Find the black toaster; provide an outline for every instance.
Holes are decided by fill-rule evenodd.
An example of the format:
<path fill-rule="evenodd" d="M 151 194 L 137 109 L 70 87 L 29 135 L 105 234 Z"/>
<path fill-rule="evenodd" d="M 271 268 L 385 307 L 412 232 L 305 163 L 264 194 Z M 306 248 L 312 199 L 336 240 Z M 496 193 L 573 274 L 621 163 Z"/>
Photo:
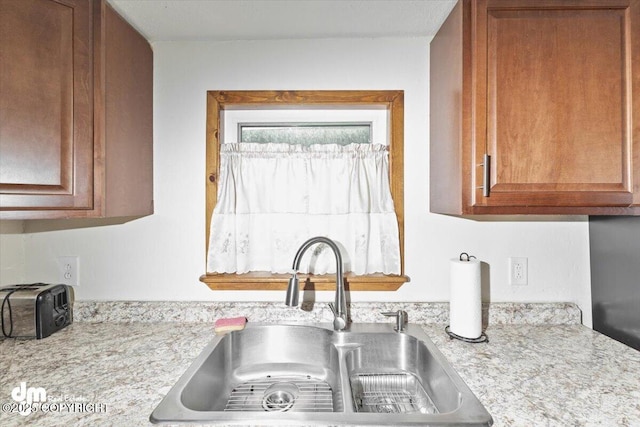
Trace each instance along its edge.
<path fill-rule="evenodd" d="M 13 285 L 0 288 L 0 313 L 1 329 L 0 338 L 42 339 L 67 326 L 73 322 L 73 309 L 74 295 L 72 286 L 60 284 L 53 284 L 35 283 L 33 284 L 25 284 Z"/>

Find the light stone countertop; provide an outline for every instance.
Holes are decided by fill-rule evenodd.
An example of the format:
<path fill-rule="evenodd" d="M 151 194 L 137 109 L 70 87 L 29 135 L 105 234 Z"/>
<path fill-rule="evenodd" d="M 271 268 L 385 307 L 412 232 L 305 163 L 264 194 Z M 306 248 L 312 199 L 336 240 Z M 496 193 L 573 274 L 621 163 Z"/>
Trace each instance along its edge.
<path fill-rule="evenodd" d="M 162 312 L 162 307 L 141 303 L 120 305 L 122 322 L 106 321 L 100 317 L 101 303 L 77 304 L 75 323 L 44 340 L 0 340 L 0 426 L 28 425 L 49 426 L 87 425 L 94 426 L 149 426 L 148 416 L 193 360 L 213 337 L 213 323 L 205 320 L 161 322 L 140 312 Z M 441 306 L 426 303 L 410 306 L 410 321 L 419 320 L 426 332 L 491 414 L 496 426 L 640 426 L 640 353 L 577 323 L 574 305 L 506 305 L 495 310 L 497 314 L 488 316 L 489 325 L 486 331 L 490 343 L 471 344 L 449 339 L 443 330 Z M 27 387 L 40 387 L 46 390 L 50 412 L 39 411 L 26 416 L 6 412 L 14 402 L 10 393 L 23 382 Z M 275 322 L 280 314 L 271 317 L 260 310 L 271 312 L 269 305 L 258 302 L 248 319 L 255 322 L 258 315 L 267 317 L 259 320 Z M 223 305 L 216 314 L 228 314 L 250 306 Z M 308 318 L 309 314 L 289 311 L 295 320 L 316 321 Z M 545 318 L 556 324 L 544 323 Z M 196 303 L 196 311 L 203 309 Z"/>

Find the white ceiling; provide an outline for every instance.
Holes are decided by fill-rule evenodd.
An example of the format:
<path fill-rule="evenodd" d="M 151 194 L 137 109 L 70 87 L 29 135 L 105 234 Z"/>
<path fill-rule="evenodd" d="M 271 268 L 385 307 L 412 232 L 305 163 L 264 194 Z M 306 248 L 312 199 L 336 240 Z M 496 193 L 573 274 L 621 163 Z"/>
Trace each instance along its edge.
<path fill-rule="evenodd" d="M 108 0 L 110 4 L 150 41 L 205 40 L 213 41 L 316 38 L 425 37 L 433 36 L 453 7 L 457 0 Z"/>

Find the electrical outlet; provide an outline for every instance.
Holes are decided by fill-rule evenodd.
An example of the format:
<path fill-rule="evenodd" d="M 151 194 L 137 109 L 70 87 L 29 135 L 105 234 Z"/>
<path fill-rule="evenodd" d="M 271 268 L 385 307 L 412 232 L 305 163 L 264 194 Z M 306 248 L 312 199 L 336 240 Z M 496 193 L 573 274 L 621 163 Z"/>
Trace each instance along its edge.
<path fill-rule="evenodd" d="M 509 257 L 509 285 L 528 285 L 528 261 L 526 257 Z"/>
<path fill-rule="evenodd" d="M 79 256 L 58 256 L 59 282 L 62 284 L 70 285 L 75 287 L 79 286 Z"/>

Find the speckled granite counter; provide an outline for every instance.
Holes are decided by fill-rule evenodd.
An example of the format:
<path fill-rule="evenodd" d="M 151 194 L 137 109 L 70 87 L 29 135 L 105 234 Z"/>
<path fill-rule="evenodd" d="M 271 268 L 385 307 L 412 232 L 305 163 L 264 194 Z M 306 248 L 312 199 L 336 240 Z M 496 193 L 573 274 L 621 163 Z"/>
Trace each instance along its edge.
<path fill-rule="evenodd" d="M 410 321 L 419 319 L 427 333 L 492 415 L 497 426 L 640 426 L 640 353 L 579 324 L 571 305 L 514 305 L 496 309 L 513 314 L 495 319 L 490 315 L 487 332 L 491 342 L 484 344 L 469 344 L 449 339 L 443 331 L 444 325 L 422 311 L 431 310 L 438 321 L 443 315 L 432 305 L 411 306 Z M 153 310 L 143 303 L 138 303 L 136 310 L 128 308 L 131 322 L 100 321 L 101 303 L 78 305 L 76 323 L 44 340 L 23 341 L 7 340 L 0 342 L 0 423 L 3 427 L 17 425 L 59 426 L 78 425 L 111 425 L 126 426 L 149 425 L 147 417 L 192 361 L 212 338 L 212 324 L 207 321 L 184 321 L 162 322 L 139 313 Z M 46 389 L 48 412 L 39 411 L 25 416 L 7 412 L 13 405 L 12 390 L 22 384 Z M 312 314 L 298 311 L 289 314 L 296 320 L 316 321 Z M 268 317 L 268 321 L 278 321 L 276 317 L 252 311 L 251 322 L 258 315 Z M 230 313 L 239 307 L 226 306 L 217 313 Z M 527 313 L 538 310 L 548 314 L 530 317 Z M 556 319 L 555 325 L 535 320 Z M 253 308 L 269 309 L 263 304 Z"/>

